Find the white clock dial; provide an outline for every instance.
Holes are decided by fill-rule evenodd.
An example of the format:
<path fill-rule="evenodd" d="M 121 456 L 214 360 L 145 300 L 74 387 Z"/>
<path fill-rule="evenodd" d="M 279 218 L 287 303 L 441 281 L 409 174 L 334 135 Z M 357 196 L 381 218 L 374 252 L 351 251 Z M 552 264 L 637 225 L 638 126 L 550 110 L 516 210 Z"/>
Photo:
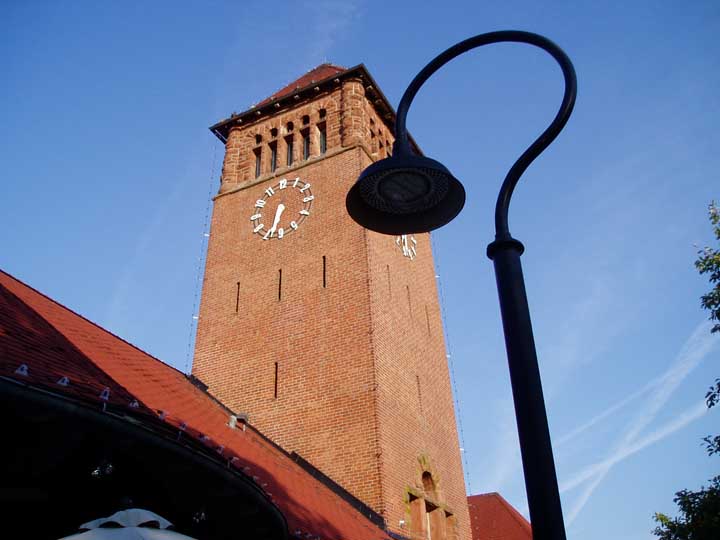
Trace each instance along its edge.
<path fill-rule="evenodd" d="M 408 258 L 413 261 L 417 254 L 417 241 L 413 235 L 402 235 L 396 237 L 395 243 L 402 251 L 403 256 Z"/>
<path fill-rule="evenodd" d="M 250 218 L 252 226 L 252 233 L 257 235 L 264 240 L 277 239 L 282 239 L 299 228 L 302 224 L 311 214 L 312 205 L 315 198 L 311 191 L 311 184 L 298 178 L 290 180 L 283 178 L 277 184 L 265 188 L 262 193 L 262 198 L 257 199 L 251 213 Z"/>

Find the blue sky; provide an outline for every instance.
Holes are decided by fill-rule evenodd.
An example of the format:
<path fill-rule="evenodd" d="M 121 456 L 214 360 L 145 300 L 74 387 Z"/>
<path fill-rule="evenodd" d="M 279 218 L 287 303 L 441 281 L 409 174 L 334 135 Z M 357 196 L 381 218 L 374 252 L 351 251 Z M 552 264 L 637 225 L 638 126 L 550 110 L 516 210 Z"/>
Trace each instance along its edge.
<path fill-rule="evenodd" d="M 364 62 L 394 105 L 408 82 L 429 59 L 452 43 L 484 31 L 513 28 L 544 33 L 563 47 L 575 63 L 580 87 L 575 113 L 561 136 L 525 174 L 511 205 L 510 229 L 526 246 L 524 266 L 569 538 L 651 539 L 653 511 L 673 512 L 672 496 L 677 489 L 697 487 L 718 471 L 717 458 L 706 457 L 699 439 L 718 430 L 718 411 L 706 412 L 702 395 L 718 372 L 719 338 L 711 337 L 698 298 L 709 286 L 693 269 L 696 247 L 712 241 L 706 203 L 720 197 L 720 136 L 717 127 L 720 116 L 720 5 L 716 2 L 571 2 L 483 1 L 442 3 L 314 0 L 291 2 L 3 2 L 0 9 L 1 116 L 0 267 L 180 369 L 187 369 L 209 197 L 216 189 L 223 148 L 206 127 L 236 111 L 242 111 L 324 60 L 347 66 Z M 433 235 L 461 421 L 467 476 L 470 492 L 498 491 L 527 515 L 506 361 L 492 266 L 483 253 L 493 234 L 492 213 L 496 193 L 508 167 L 553 116 L 562 94 L 561 74 L 550 58 L 527 46 L 499 45 L 472 52 L 448 65 L 423 88 L 410 113 L 407 124 L 426 154 L 445 163 L 465 184 L 469 201 L 459 218 Z"/>

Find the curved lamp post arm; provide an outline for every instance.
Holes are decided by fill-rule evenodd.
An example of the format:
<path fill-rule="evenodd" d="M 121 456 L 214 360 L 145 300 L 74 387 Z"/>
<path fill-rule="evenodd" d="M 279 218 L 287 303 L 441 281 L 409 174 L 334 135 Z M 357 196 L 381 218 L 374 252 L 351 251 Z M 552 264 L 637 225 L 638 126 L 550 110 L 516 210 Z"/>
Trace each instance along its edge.
<path fill-rule="evenodd" d="M 420 88 L 432 74 L 451 60 L 469 50 L 493 43 L 505 42 L 526 43 L 540 48 L 552 55 L 562 69 L 565 82 L 565 91 L 561 105 L 553 121 L 517 160 L 506 175 L 497 199 L 495 215 L 496 241 L 512 240 L 508 225 L 508 208 L 513 191 L 521 176 L 532 162 L 537 157 L 551 144 L 566 124 L 574 107 L 577 89 L 576 77 L 573 65 L 563 50 L 550 40 L 538 34 L 520 31 L 498 31 L 478 35 L 465 40 L 447 49 L 430 62 L 412 81 L 403 95 L 398 108 L 396 118 L 396 139 L 393 149 L 393 155 L 412 154 L 407 133 L 406 122 L 407 113 L 414 98 Z"/>
<path fill-rule="evenodd" d="M 530 44 L 548 52 L 562 68 L 565 82 L 564 96 L 558 112 L 551 123 L 515 162 L 505 177 L 497 199 L 495 214 L 496 239 L 488 247 L 487 253 L 494 263 L 516 416 L 529 510 L 534 540 L 566 540 L 564 523 L 544 400 L 520 258 L 524 249 L 521 243 L 510 235 L 508 224 L 508 213 L 511 196 L 521 176 L 527 168 L 554 140 L 567 122 L 574 106 L 576 95 L 576 76 L 572 63 L 564 52 L 550 40 L 537 34 L 519 31 L 498 31 L 472 37 L 451 47 L 432 60 L 415 78 L 404 93 L 398 108 L 396 120 L 396 138 L 392 157 L 367 168 L 366 182 L 382 180 L 385 173 L 398 184 L 406 183 L 412 185 L 408 167 L 418 161 L 411 149 L 406 127 L 406 118 L 411 102 L 425 81 L 441 67 L 460 54 L 481 46 L 501 42 L 514 42 Z M 437 170 L 440 164 L 425 158 L 418 167 L 429 166 Z M 453 204 L 448 213 L 451 220 L 463 205 Z M 446 169 L 441 169 L 441 174 L 452 177 Z M 379 174 L 369 170 L 374 167 L 379 169 Z M 437 221 L 441 225 L 450 219 Z M 399 171 L 392 177 L 393 168 Z"/>

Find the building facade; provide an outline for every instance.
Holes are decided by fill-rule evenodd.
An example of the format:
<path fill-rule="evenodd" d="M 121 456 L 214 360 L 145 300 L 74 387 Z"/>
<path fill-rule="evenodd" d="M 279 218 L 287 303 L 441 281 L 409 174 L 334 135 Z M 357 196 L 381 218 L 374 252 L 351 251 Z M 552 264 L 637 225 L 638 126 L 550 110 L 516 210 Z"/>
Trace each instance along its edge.
<path fill-rule="evenodd" d="M 286 450 L 292 450 L 384 518 L 387 529 L 409 538 L 470 538 L 470 526 L 431 246 L 428 234 L 391 237 L 365 230 L 352 221 L 345 209 L 345 195 L 363 169 L 391 151 L 394 112 L 363 65 L 348 69 L 324 63 L 260 104 L 211 127 L 226 146 L 220 189 L 215 197 L 192 374 L 209 386 L 208 391 L 237 413 L 247 414 L 249 422 Z"/>

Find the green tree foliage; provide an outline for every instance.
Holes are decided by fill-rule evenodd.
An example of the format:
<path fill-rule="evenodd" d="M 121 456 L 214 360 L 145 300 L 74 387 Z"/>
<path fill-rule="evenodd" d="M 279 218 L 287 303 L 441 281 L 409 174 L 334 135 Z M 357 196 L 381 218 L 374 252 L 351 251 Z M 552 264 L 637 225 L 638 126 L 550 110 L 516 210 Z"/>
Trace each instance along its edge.
<path fill-rule="evenodd" d="M 710 387 L 706 395 L 706 401 L 708 408 L 711 408 L 717 404 L 720 399 L 720 378 L 717 378 L 714 385 Z M 708 436 L 703 439 L 706 444 L 706 448 L 709 455 L 720 454 L 720 435 L 713 436 Z"/>
<path fill-rule="evenodd" d="M 694 263 L 700 275 L 707 274 L 710 282 L 713 287 L 709 292 L 701 297 L 701 306 L 710 312 L 710 320 L 715 322 L 710 332 L 720 332 L 720 249 L 706 247 L 698 252 L 698 258 Z M 708 213 L 715 238 L 720 244 L 720 211 L 714 201 L 709 205 Z M 720 378 L 717 378 L 706 394 L 706 400 L 708 408 L 715 406 L 720 399 Z M 704 437 L 708 453 L 711 455 L 720 453 L 720 435 Z"/>
<path fill-rule="evenodd" d="M 653 530 L 654 534 L 662 540 L 718 540 L 720 536 L 720 475 L 712 478 L 709 488 L 702 487 L 697 491 L 682 490 L 675 495 L 674 502 L 678 505 L 680 512 L 680 517 L 672 519 L 663 514 L 656 513 L 654 520 L 660 524 Z"/>
<path fill-rule="evenodd" d="M 711 479 L 708 487 L 702 487 L 697 491 L 682 490 L 676 493 L 674 500 L 679 509 L 679 516 L 672 519 L 664 514 L 656 513 L 654 518 L 658 525 L 653 532 L 661 540 L 720 540 L 720 475 Z M 707 274 L 713 288 L 700 298 L 702 307 L 710 312 L 710 320 L 714 322 L 711 332 L 720 332 L 720 249 L 706 247 L 699 251 L 695 266 L 701 275 Z M 720 212 L 714 201 L 709 206 L 709 217 L 716 240 L 720 243 Z M 705 397 L 708 408 L 714 407 L 720 400 L 720 377 L 708 391 Z M 708 455 L 720 454 L 720 435 L 704 437 Z"/>
<path fill-rule="evenodd" d="M 710 320 L 715 322 L 711 332 L 720 332 L 720 249 L 714 249 L 710 247 L 706 247 L 698 252 L 698 258 L 695 262 L 695 266 L 701 275 L 708 274 L 710 283 L 714 286 L 709 292 L 701 297 L 701 305 L 710 312 Z M 720 211 L 714 201 L 709 206 L 709 218 L 713 226 L 713 230 L 716 240 L 720 241 Z"/>

